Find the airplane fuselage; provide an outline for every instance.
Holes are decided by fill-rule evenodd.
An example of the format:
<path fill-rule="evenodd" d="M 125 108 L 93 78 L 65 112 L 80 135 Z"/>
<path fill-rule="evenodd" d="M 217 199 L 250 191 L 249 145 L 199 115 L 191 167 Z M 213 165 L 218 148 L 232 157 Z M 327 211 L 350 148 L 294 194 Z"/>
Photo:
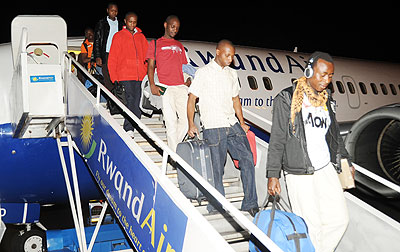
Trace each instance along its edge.
<path fill-rule="evenodd" d="M 0 62 L 2 66 L 0 84 L 1 91 L 0 106 L 0 178 L 0 202 L 28 202 L 51 203 L 67 202 L 65 185 L 55 139 L 51 138 L 36 138 L 20 139 L 12 137 L 12 128 L 10 124 L 10 109 L 9 95 L 13 69 L 10 44 L 2 44 L 0 48 Z M 252 113 L 245 113 L 245 117 L 248 122 L 269 133 L 271 128 L 273 100 L 277 93 L 291 85 L 293 80 L 301 77 L 309 54 L 236 46 L 236 53 L 232 67 L 237 70 L 241 87 L 240 96 L 243 108 Z M 335 74 L 333 78 L 333 97 L 338 101 L 337 116 L 339 123 L 350 123 L 354 122 L 369 112 L 386 105 L 398 103 L 400 99 L 400 78 L 399 65 L 386 63 L 340 58 L 334 58 L 335 66 Z M 214 58 L 216 45 L 212 43 L 187 41 L 183 41 L 192 65 L 199 68 Z M 82 160 L 78 159 L 77 169 L 79 173 L 83 197 L 87 199 L 101 197 L 93 179 Z M 69 40 L 69 48 L 80 48 L 83 38 Z"/>
<path fill-rule="evenodd" d="M 337 118 L 339 123 L 354 122 L 367 113 L 382 106 L 398 103 L 400 99 L 400 65 L 388 63 L 334 57 L 335 73 L 332 81 L 333 97 L 337 102 Z M 308 59 L 309 54 L 266 49 L 243 47 L 238 46 L 232 67 L 237 70 L 241 87 L 240 95 L 242 106 L 269 121 L 272 121 L 272 112 L 273 98 L 283 89 L 292 85 L 293 80 L 301 77 Z M 195 66 L 201 66 L 208 63 L 215 55 L 215 44 L 199 42 L 184 42 L 191 64 Z M 245 118 L 269 132 L 270 126 L 258 121 L 254 118 Z"/>

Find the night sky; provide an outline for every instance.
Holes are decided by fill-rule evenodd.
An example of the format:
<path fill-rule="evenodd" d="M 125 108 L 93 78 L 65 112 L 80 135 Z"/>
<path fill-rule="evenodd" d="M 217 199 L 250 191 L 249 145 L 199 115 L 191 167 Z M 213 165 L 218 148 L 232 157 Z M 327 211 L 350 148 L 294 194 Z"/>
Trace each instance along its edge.
<path fill-rule="evenodd" d="M 163 22 L 168 15 L 175 14 L 181 19 L 181 29 L 176 38 L 182 40 L 192 40 L 216 42 L 223 38 L 230 39 L 234 44 L 266 48 L 286 50 L 292 50 L 297 46 L 299 52 L 311 53 L 316 50 L 325 51 L 335 56 L 339 56 L 372 60 L 389 61 L 400 63 L 399 22 L 396 2 L 390 5 L 374 2 L 375 6 L 365 5 L 348 8 L 348 6 L 337 6 L 335 1 L 321 2 L 322 6 L 316 6 L 309 2 L 301 2 L 294 6 L 288 2 L 286 7 L 270 6 L 270 2 L 264 1 L 260 5 L 253 1 L 242 1 L 238 4 L 220 1 L 191 1 L 179 2 L 169 1 L 161 4 L 157 1 L 142 1 L 117 2 L 119 9 L 119 18 L 123 19 L 125 13 L 132 10 L 139 15 L 138 25 L 149 39 L 163 36 Z M 83 36 L 85 27 L 89 26 L 94 28 L 97 21 L 106 15 L 106 9 L 108 1 L 73 1 L 69 0 L 64 2 L 69 6 L 62 6 L 61 1 L 44 2 L 38 1 L 15 4 L 11 2 L 3 7 L 3 13 L 0 18 L 2 25 L 0 43 L 10 42 L 10 28 L 12 19 L 18 14 L 56 14 L 61 16 L 66 20 L 68 27 L 68 36 Z"/>

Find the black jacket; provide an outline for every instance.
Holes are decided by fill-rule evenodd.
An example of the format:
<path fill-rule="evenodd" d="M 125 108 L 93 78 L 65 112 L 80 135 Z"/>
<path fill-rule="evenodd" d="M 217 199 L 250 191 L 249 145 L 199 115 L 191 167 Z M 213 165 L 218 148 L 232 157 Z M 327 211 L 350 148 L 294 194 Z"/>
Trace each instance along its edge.
<path fill-rule="evenodd" d="M 107 16 L 97 22 L 94 33 L 94 39 L 93 50 L 94 58 L 101 58 L 104 63 L 105 60 L 105 56 L 107 40 L 109 35 L 110 27 L 107 20 Z M 123 22 L 118 19 L 118 31 L 120 31 L 124 25 Z"/>
<path fill-rule="evenodd" d="M 271 135 L 269 145 L 267 164 L 267 170 L 266 174 L 268 178 L 273 177 L 279 178 L 282 169 L 289 173 L 298 175 L 313 174 L 315 170 L 310 161 L 307 150 L 307 144 L 306 140 L 302 112 L 296 114 L 294 123 L 296 131 L 293 135 L 293 126 L 290 120 L 290 113 L 292 97 L 295 86 L 282 90 L 274 99 Z M 331 160 L 338 172 L 342 172 L 340 163 L 341 158 L 346 158 L 351 165 L 350 157 L 345 148 L 336 119 L 335 111 L 336 103 L 332 98 L 329 90 L 327 90 L 329 95 L 326 103 L 331 121 L 330 126 L 326 134 L 326 139 L 330 152 Z"/>

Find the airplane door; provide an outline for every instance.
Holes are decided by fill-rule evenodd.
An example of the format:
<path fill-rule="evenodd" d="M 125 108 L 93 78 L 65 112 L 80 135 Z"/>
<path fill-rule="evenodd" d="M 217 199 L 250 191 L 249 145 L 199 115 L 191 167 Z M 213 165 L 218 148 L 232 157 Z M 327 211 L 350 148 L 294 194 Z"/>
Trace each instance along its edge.
<path fill-rule="evenodd" d="M 342 76 L 342 80 L 345 87 L 346 92 L 348 100 L 348 103 L 350 107 L 356 109 L 360 107 L 360 103 L 359 90 L 353 78 L 349 76 Z"/>

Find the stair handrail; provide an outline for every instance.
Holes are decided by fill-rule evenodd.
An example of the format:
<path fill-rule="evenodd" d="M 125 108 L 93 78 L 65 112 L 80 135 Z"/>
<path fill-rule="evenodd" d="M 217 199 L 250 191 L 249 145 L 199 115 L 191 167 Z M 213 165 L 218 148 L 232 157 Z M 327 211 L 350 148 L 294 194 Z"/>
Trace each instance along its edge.
<path fill-rule="evenodd" d="M 198 183 L 213 197 L 220 203 L 226 212 L 230 214 L 242 225 L 268 249 L 273 252 L 283 252 L 273 241 L 252 222 L 246 217 L 235 207 L 221 194 L 199 174 L 194 169 L 166 144 L 138 118 L 118 99 L 103 85 L 96 79 L 68 53 L 63 54 L 68 58 L 69 62 L 68 66 L 70 67 L 72 63 L 83 72 L 84 75 L 90 79 L 93 83 L 97 85 L 96 106 L 100 106 L 100 91 L 104 92 L 130 119 L 134 121 L 141 130 L 155 142 L 157 143 L 159 147 L 163 150 L 163 154 L 167 153 L 173 160 L 178 163 L 181 168 L 185 170 L 190 177 Z"/>

